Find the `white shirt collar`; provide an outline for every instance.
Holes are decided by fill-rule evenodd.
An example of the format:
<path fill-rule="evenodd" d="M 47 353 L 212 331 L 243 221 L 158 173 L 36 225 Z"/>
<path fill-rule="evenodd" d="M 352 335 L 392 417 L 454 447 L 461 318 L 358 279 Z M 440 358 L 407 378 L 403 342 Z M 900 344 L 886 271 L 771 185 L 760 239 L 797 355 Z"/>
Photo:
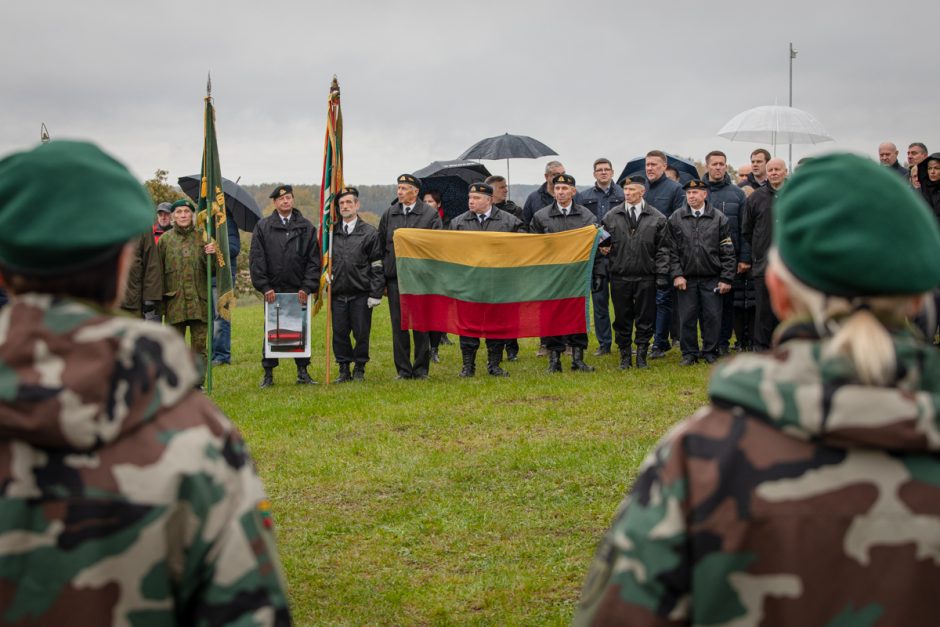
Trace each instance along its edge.
<path fill-rule="evenodd" d="M 570 213 L 570 212 L 573 207 L 573 202 L 566 207 L 561 206 L 560 204 L 558 205 L 559 209 L 563 214 L 567 214 Z"/>
<path fill-rule="evenodd" d="M 343 230 L 346 232 L 352 232 L 356 227 L 358 220 L 358 216 L 349 222 L 343 222 Z"/>

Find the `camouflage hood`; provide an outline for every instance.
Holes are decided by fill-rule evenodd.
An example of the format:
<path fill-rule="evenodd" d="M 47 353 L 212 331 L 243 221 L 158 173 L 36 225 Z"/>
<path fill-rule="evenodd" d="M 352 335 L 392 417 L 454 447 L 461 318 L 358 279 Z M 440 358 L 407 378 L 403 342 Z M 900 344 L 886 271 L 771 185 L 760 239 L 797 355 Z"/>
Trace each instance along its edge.
<path fill-rule="evenodd" d="M 159 409 L 175 405 L 202 380 L 202 372 L 182 339 L 170 328 L 136 319 L 111 316 L 77 301 L 54 299 L 50 296 L 27 294 L 0 310 L 0 437 L 19 439 L 41 448 L 89 451 L 117 439 L 151 419 Z"/>
<path fill-rule="evenodd" d="M 822 359 L 821 355 L 827 339 L 819 339 L 811 325 L 798 323 L 781 329 L 778 347 L 770 353 L 741 355 L 719 367 L 711 379 L 709 393 L 713 403 L 721 407 L 732 408 L 738 407 L 769 422 L 782 431 L 800 439 L 818 441 L 834 447 L 864 447 L 895 451 L 940 451 L 940 352 L 906 332 L 897 332 L 893 338 L 898 367 L 895 381 L 889 386 L 877 387 L 860 384 L 850 363 L 843 359 Z"/>

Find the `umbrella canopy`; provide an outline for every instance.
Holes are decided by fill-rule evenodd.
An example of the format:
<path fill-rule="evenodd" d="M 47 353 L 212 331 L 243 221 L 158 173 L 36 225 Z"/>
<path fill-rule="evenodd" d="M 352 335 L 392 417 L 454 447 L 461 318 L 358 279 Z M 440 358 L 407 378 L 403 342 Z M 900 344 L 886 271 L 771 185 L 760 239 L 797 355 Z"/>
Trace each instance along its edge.
<path fill-rule="evenodd" d="M 558 155 L 555 151 L 546 145 L 530 137 L 505 133 L 506 134 L 480 140 L 461 154 L 459 159 L 487 159 L 491 160 L 515 158 L 537 158 L 545 156 Z"/>
<path fill-rule="evenodd" d="M 484 165 L 470 161 L 459 159 L 453 160 L 436 161 L 412 173 L 422 181 L 420 196 L 433 191 L 440 193 L 445 222 L 468 210 L 469 184 L 482 181 L 491 174 Z"/>
<path fill-rule="evenodd" d="M 718 135 L 733 141 L 750 142 L 770 144 L 816 144 L 833 140 L 819 121 L 808 112 L 792 107 L 773 105 L 775 106 L 760 106 L 745 111 L 737 115 L 722 127 Z"/>
<path fill-rule="evenodd" d="M 252 196 L 243 188 L 235 182 L 223 178 L 223 193 L 225 197 L 226 209 L 233 217 L 237 226 L 241 230 L 251 232 L 256 224 L 262 217 L 262 211 Z M 201 180 L 200 175 L 190 175 L 178 178 L 178 184 L 183 192 L 195 202 L 198 202 Z"/>
<path fill-rule="evenodd" d="M 667 157 L 667 165 L 676 169 L 679 174 L 680 182 L 684 183 L 690 180 L 700 178 L 694 163 L 682 158 L 669 153 L 665 153 Z M 645 156 L 639 156 L 628 161 L 624 169 L 617 180 L 619 184 L 628 176 L 638 173 L 645 177 Z"/>

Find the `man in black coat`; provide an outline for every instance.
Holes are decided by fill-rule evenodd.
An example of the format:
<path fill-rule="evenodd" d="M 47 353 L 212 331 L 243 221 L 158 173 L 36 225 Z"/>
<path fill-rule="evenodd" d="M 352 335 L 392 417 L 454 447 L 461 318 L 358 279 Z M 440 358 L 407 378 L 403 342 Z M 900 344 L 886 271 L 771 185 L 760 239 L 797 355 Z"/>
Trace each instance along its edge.
<path fill-rule="evenodd" d="M 373 308 L 379 305 L 385 288 L 382 257 L 376 228 L 360 219 L 358 215 L 360 207 L 358 189 L 354 187 L 343 187 L 337 195 L 337 204 L 341 218 L 333 227 L 331 247 L 331 309 L 333 329 L 332 346 L 339 369 L 338 383 L 364 379 L 365 365 L 369 360 L 369 346 Z M 355 338 L 355 348 L 350 340 L 350 334 Z M 355 364 L 351 373 L 350 364 Z"/>
<path fill-rule="evenodd" d="M 680 324 L 681 365 L 694 365 L 700 356 L 709 365 L 717 360 L 721 313 L 720 295 L 730 292 L 736 269 L 736 262 L 729 224 L 724 214 L 705 202 L 708 194 L 706 183 L 692 179 L 683 186 L 686 192 L 687 204 L 668 218 L 673 244 L 670 250 L 671 273 L 676 290 Z M 701 326 L 702 345 L 700 351 L 698 339 L 699 326 Z"/>
<path fill-rule="evenodd" d="M 505 178 L 499 175 L 494 175 L 486 178 L 484 182 L 493 188 L 493 206 L 503 211 L 510 213 L 522 222 L 524 209 L 508 198 L 509 192 L 508 184 Z M 512 362 L 518 360 L 519 346 L 517 339 L 505 340 L 505 347 L 507 360 Z"/>
<path fill-rule="evenodd" d="M 280 185 L 270 194 L 276 210 L 258 222 L 253 230 L 249 262 L 252 285 L 263 294 L 266 303 L 274 303 L 277 293 L 296 292 L 301 306 L 307 306 L 309 295 L 318 293 L 320 270 L 320 258 L 315 226 L 293 206 L 292 185 Z M 278 358 L 261 358 L 264 375 L 259 387 L 266 388 L 273 385 L 273 371 L 279 364 Z M 310 358 L 295 358 L 298 385 L 308 385 L 317 383 L 307 374 Z"/>
<path fill-rule="evenodd" d="M 773 207 L 777 193 L 784 183 L 787 173 L 787 168 L 784 160 L 775 158 L 767 162 L 768 184 L 756 190 L 746 201 L 742 226 L 742 245 L 741 262 L 751 273 L 755 291 L 755 320 L 752 346 L 755 351 L 767 351 L 771 345 L 773 332 L 777 324 L 777 319 L 771 307 L 769 295 L 764 279 L 772 240 L 773 226 Z"/>
<path fill-rule="evenodd" d="M 553 180 L 557 175 L 566 173 L 565 167 L 561 162 L 552 160 L 546 163 L 544 171 L 545 182 L 537 189 L 528 195 L 523 207 L 523 215 L 522 219 L 527 228 L 529 226 L 535 213 L 544 207 L 551 205 L 554 201 L 554 187 Z"/>
<path fill-rule="evenodd" d="M 397 180 L 397 201 L 381 217 L 378 233 L 380 249 L 382 254 L 392 328 L 394 360 L 399 379 L 426 379 L 429 371 L 430 357 L 430 343 L 428 332 L 401 330 L 400 293 L 397 278 L 397 269 L 393 236 L 397 228 L 420 228 L 441 230 L 443 226 L 439 212 L 418 199 L 421 181 L 410 174 L 401 174 Z M 414 362 L 411 355 L 412 338 L 414 345 Z"/>
<path fill-rule="evenodd" d="M 610 276 L 611 292 L 615 317 L 613 328 L 620 355 L 620 369 L 626 369 L 632 366 L 631 344 L 635 325 L 636 363 L 638 368 L 647 368 L 648 347 L 653 335 L 656 313 L 656 285 L 668 286 L 670 234 L 665 216 L 643 200 L 646 180 L 641 176 L 631 176 L 623 181 L 625 203 L 612 208 L 601 221 L 610 236 L 610 246 L 606 254 Z"/>
<path fill-rule="evenodd" d="M 496 208 L 493 203 L 493 187 L 484 183 L 470 184 L 468 202 L 469 210 L 451 220 L 449 229 L 457 231 L 494 232 L 520 232 L 525 230 L 520 219 L 505 211 Z M 462 356 L 462 368 L 459 377 L 475 377 L 476 354 L 480 344 L 480 338 L 460 336 L 460 345 Z M 486 338 L 487 354 L 487 372 L 492 376 L 504 377 L 510 374 L 500 367 L 503 350 L 507 341 Z"/>
<path fill-rule="evenodd" d="M 588 225 L 596 225 L 596 217 L 588 209 L 573 202 L 574 197 L 577 191 L 574 177 L 566 174 L 559 174 L 553 178 L 554 202 L 535 213 L 529 227 L 530 232 L 540 234 L 561 232 L 581 228 Z M 548 373 L 562 372 L 561 357 L 567 346 L 572 347 L 572 370 L 586 372 L 595 370 L 583 361 L 584 353 L 588 343 L 587 333 L 581 333 L 562 336 L 555 336 L 543 338 L 549 353 Z"/>

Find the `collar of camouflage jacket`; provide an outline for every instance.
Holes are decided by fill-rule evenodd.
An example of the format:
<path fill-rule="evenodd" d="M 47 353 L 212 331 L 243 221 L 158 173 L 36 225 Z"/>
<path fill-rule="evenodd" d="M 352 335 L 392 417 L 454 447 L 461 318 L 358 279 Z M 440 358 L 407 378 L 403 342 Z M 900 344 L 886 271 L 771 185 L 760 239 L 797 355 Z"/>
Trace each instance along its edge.
<path fill-rule="evenodd" d="M 897 452 L 940 451 L 940 351 L 906 332 L 896 332 L 892 336 L 898 368 L 892 385 L 878 387 L 865 385 L 859 382 L 850 363 L 842 358 L 821 358 L 827 339 L 819 339 L 810 324 L 792 324 L 783 329 L 776 349 L 765 354 L 746 353 L 727 362 L 716 370 L 710 382 L 709 394 L 714 404 L 731 409 L 740 408 L 749 414 L 767 421 L 782 431 L 801 439 L 817 440 L 829 446 L 874 448 Z"/>
<path fill-rule="evenodd" d="M 173 329 L 138 319 L 113 316 L 79 301 L 55 299 L 47 295 L 27 294 L 18 297 L 0 311 L 0 437 L 24 440 L 41 448 L 89 451 L 118 438 L 152 419 L 159 410 L 176 404 L 202 381 L 202 370 L 183 341 Z"/>

